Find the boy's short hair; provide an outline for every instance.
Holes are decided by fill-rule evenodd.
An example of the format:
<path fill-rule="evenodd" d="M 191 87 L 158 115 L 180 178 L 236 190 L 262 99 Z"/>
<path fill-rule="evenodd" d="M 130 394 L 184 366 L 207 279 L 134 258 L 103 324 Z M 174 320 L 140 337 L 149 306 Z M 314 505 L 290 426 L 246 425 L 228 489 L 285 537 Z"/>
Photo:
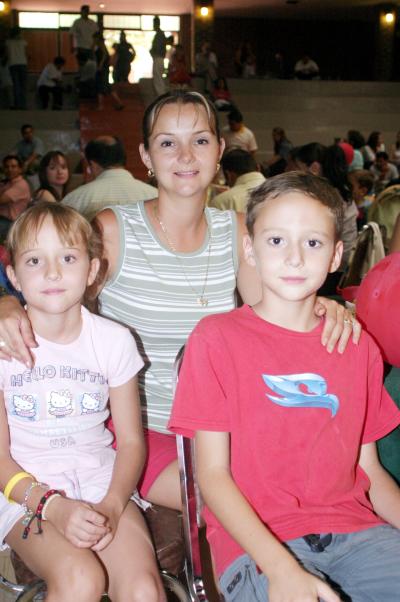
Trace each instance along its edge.
<path fill-rule="evenodd" d="M 238 109 L 234 108 L 236 109 L 232 109 L 228 114 L 228 121 L 231 121 L 237 123 L 242 123 L 243 121 L 243 116 L 241 112 Z"/>
<path fill-rule="evenodd" d="M 224 170 L 233 172 L 239 176 L 247 173 L 257 171 L 257 163 L 253 156 L 248 152 L 246 150 L 238 148 L 230 150 L 224 154 L 221 160 L 221 165 Z"/>
<path fill-rule="evenodd" d="M 301 193 L 318 201 L 329 209 L 334 219 L 335 235 L 335 242 L 339 241 L 342 233 L 344 214 L 344 203 L 338 191 L 324 178 L 308 173 L 297 171 L 283 173 L 268 179 L 252 191 L 249 198 L 246 215 L 246 224 L 249 235 L 254 237 L 254 225 L 260 210 L 267 201 L 289 193 Z"/>
<path fill-rule="evenodd" d="M 356 170 L 350 173 L 350 181 L 355 179 L 360 187 L 366 188 L 368 195 L 373 190 L 375 179 L 373 174 L 368 170 Z"/>

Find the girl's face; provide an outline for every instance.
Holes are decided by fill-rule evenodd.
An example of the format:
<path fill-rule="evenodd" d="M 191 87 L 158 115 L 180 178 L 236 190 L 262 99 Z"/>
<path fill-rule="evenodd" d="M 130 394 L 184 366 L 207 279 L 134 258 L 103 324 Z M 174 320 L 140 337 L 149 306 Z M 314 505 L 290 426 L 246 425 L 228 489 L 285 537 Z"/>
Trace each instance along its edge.
<path fill-rule="evenodd" d="M 217 164 L 222 154 L 224 147 L 223 140 L 219 141 L 211 129 L 205 108 L 199 105 L 187 104 L 168 104 L 162 108 L 155 123 L 150 137 L 148 151 L 141 143 L 140 150 L 142 159 L 147 168 L 154 170 L 160 190 L 164 190 L 173 196 L 184 197 L 203 196 L 208 186 L 214 177 L 217 170 Z"/>
<path fill-rule="evenodd" d="M 46 172 L 48 182 L 52 186 L 64 186 L 68 180 L 69 176 L 69 171 L 68 166 L 64 157 L 60 156 L 57 156 L 52 159 L 47 167 Z"/>
<path fill-rule="evenodd" d="M 80 237 L 71 244 L 61 240 L 51 218 L 46 216 L 35 237 L 27 241 L 26 245 L 17 250 L 14 267 L 8 266 L 7 273 L 12 283 L 17 290 L 22 291 L 28 307 L 28 312 L 31 318 L 38 315 L 66 315 L 79 307 L 87 286 L 93 283 L 99 267 L 99 259 L 89 259 L 87 249 Z"/>

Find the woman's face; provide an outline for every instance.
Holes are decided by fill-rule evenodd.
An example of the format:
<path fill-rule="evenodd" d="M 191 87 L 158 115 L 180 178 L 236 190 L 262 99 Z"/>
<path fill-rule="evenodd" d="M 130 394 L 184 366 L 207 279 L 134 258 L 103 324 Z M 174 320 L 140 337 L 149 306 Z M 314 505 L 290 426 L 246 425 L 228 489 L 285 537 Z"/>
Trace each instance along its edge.
<path fill-rule="evenodd" d="M 216 136 L 211 129 L 205 108 L 200 105 L 186 104 L 168 104 L 162 108 L 154 125 L 152 133 L 149 139 L 149 149 L 145 150 L 141 144 L 140 151 L 143 161 L 147 167 L 153 169 L 158 182 L 159 189 L 164 190 L 173 196 L 188 197 L 204 194 L 208 186 L 214 177 L 217 170 L 217 164 L 222 154 L 224 147 L 224 141 L 218 141 Z"/>
<path fill-rule="evenodd" d="M 61 156 L 57 156 L 52 159 L 47 167 L 46 172 L 48 183 L 52 186 L 64 186 L 68 180 L 69 176 L 69 170 L 65 158 Z"/>

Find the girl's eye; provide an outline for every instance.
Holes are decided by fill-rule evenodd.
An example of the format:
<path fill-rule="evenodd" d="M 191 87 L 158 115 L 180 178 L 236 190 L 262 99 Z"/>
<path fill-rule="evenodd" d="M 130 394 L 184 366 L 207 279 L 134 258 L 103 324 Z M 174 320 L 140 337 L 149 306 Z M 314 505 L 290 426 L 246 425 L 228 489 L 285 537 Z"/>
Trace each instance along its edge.
<path fill-rule="evenodd" d="M 307 243 L 310 248 L 319 248 L 321 246 L 321 242 L 315 239 L 312 239 L 307 242 L 309 243 Z"/>

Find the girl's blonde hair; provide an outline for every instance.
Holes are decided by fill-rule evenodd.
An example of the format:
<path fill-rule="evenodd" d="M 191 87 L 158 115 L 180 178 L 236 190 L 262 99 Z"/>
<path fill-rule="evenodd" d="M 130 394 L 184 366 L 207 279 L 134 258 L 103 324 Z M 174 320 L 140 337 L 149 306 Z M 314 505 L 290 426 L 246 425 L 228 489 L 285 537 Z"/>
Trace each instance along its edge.
<path fill-rule="evenodd" d="M 45 219 L 50 216 L 61 241 L 71 246 L 78 241 L 82 243 L 86 249 L 90 260 L 97 258 L 101 261 L 101 266 L 94 283 L 86 290 L 84 302 L 87 306 L 93 303 L 97 295 L 97 290 L 104 279 L 106 266 L 102 260 L 103 254 L 103 246 L 100 234 L 82 215 L 70 207 L 54 202 L 40 201 L 22 213 L 14 222 L 8 234 L 6 244 L 10 257 L 11 265 L 15 268 L 15 260 L 19 251 L 27 247 L 30 241 L 35 241 L 38 233 Z M 97 308 L 93 306 L 89 308 L 93 310 Z"/>

